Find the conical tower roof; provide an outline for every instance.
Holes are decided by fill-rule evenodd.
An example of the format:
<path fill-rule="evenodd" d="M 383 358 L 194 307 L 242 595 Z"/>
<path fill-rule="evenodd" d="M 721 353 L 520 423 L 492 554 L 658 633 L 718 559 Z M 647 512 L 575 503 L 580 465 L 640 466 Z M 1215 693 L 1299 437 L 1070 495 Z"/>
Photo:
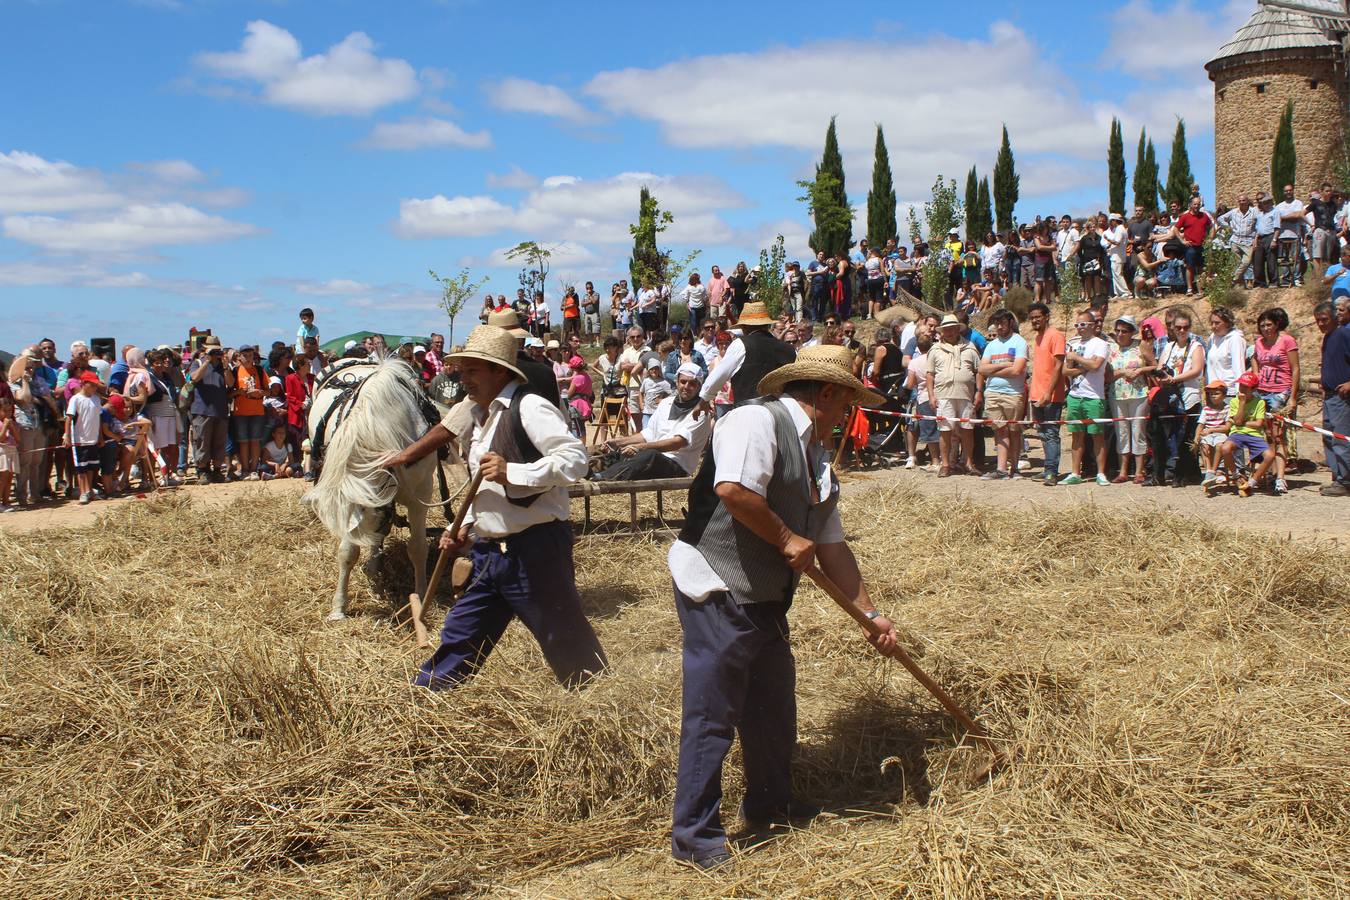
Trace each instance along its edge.
<path fill-rule="evenodd" d="M 1261 3 L 1249 19 L 1205 66 L 1211 74 L 1217 69 L 1252 54 L 1279 56 L 1321 56 L 1342 53 L 1342 43 L 1331 29 L 1345 13 L 1341 3 L 1325 0 L 1316 6 L 1327 6 L 1326 12 L 1315 16 L 1311 14 L 1313 4 L 1306 1 L 1288 6 L 1299 6 L 1299 12 L 1282 5 Z"/>

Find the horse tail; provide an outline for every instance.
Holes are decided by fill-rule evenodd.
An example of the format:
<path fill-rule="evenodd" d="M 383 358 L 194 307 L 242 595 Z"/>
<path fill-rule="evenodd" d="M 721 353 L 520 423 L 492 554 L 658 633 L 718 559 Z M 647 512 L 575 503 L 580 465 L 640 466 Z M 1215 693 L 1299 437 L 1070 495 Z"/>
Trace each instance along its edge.
<path fill-rule="evenodd" d="M 405 361 L 395 357 L 384 362 L 358 386 L 351 404 L 339 420 L 331 424 L 320 479 L 303 499 L 330 533 L 365 548 L 377 548 L 383 541 L 382 517 L 372 514 L 393 505 L 399 489 L 399 480 L 395 473 L 378 465 L 379 458 L 403 449 L 421 437 L 426 424 L 413 391 L 420 391 L 415 374 Z"/>

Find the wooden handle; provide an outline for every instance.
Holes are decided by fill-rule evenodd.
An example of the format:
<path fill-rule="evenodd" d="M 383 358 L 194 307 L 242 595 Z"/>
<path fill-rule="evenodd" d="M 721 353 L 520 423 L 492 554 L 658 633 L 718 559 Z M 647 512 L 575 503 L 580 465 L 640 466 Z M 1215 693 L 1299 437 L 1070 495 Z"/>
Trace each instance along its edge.
<path fill-rule="evenodd" d="M 948 711 L 974 738 L 1001 759 L 1003 755 L 1001 750 L 992 740 L 984 729 L 935 681 L 897 644 L 895 650 L 895 657 Z M 826 593 L 873 637 L 879 637 L 884 631 L 836 584 L 812 563 L 804 573 Z"/>

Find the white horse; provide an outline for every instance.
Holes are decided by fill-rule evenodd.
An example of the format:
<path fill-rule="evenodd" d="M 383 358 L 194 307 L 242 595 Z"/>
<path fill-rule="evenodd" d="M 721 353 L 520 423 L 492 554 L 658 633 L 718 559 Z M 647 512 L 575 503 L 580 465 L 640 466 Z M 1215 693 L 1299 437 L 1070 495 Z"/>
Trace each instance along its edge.
<path fill-rule="evenodd" d="M 414 573 L 416 592 L 426 594 L 426 516 L 432 498 L 433 476 L 439 461 L 434 453 L 396 472 L 377 466 L 378 459 L 406 447 L 422 436 L 428 426 L 419 397 L 422 390 L 412 366 L 396 356 L 379 363 L 361 360 L 342 361 L 315 386 L 308 418 L 311 447 L 322 454 L 320 478 L 303 500 L 338 541 L 338 580 L 328 621 L 345 619 L 349 578 L 363 547 L 376 551 L 382 544 L 393 522 L 395 503 L 406 508 L 410 535 L 408 550 Z"/>

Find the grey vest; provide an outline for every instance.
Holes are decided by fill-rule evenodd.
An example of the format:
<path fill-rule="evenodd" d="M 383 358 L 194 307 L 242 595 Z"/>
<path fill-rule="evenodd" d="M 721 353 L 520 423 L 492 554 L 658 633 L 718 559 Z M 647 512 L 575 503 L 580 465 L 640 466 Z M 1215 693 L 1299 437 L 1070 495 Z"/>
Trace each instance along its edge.
<path fill-rule="evenodd" d="M 712 492 L 716 484 L 710 459 L 701 467 L 710 474 L 691 489 L 690 518 L 709 508 L 705 523 L 690 522 L 680 537 L 696 547 L 738 603 L 791 602 L 800 575 L 789 567 L 780 550 L 734 519 L 721 501 L 691 496 L 698 490 Z M 759 401 L 773 416 L 777 444 L 773 474 L 766 493 L 767 504 L 792 532 L 817 541 L 838 502 L 839 486 L 831 473 L 829 494 L 816 504 L 811 503 L 811 476 L 801 452 L 801 443 L 791 416 L 778 397 Z"/>

